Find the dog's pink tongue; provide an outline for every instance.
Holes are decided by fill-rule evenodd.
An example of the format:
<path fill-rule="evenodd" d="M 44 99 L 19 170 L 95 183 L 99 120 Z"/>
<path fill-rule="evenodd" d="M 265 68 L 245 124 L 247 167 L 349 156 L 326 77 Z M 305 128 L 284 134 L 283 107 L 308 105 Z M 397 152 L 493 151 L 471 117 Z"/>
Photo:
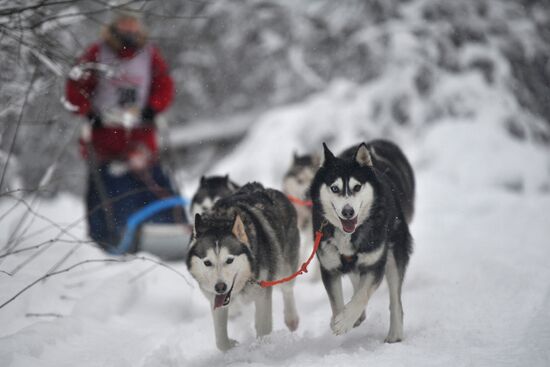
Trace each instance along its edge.
<path fill-rule="evenodd" d="M 214 301 L 214 309 L 216 309 L 220 307 L 224 304 L 226 296 L 227 295 L 223 294 L 221 295 L 216 295 Z"/>
<path fill-rule="evenodd" d="M 348 233 L 353 233 L 355 229 L 357 222 L 357 217 L 353 218 L 355 219 L 350 220 L 346 220 L 340 219 L 342 224 L 343 230 Z"/>

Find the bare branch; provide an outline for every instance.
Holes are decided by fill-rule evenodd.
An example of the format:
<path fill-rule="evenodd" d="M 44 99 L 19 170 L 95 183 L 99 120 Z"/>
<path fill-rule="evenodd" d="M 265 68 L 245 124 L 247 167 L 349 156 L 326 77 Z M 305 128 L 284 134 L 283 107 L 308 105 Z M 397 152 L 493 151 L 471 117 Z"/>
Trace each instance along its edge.
<path fill-rule="evenodd" d="M 66 268 L 53 272 L 48 273 L 40 277 L 20 290 L 6 301 L 0 305 L 0 309 L 11 303 L 21 295 L 42 281 L 54 276 L 69 272 L 74 269 L 90 263 L 124 263 L 131 262 L 135 260 L 139 260 L 151 262 L 163 267 L 175 273 L 185 280 L 186 283 L 192 288 L 194 288 L 185 275 L 172 267 L 160 261 L 143 256 L 128 256 L 130 257 L 118 258 L 88 259 L 74 264 Z M 10 275 L 12 275 L 7 272 L 0 270 L 0 272 Z"/>
<path fill-rule="evenodd" d="M 82 243 L 79 243 L 68 251 L 61 259 L 48 270 L 48 274 L 49 272 L 53 272 L 59 269 L 64 262 L 68 260 L 69 257 L 79 249 L 82 245 Z"/>
<path fill-rule="evenodd" d="M 60 0 L 58 1 L 52 1 L 50 2 L 42 1 L 36 4 L 29 6 L 16 7 L 0 9 L 0 16 L 13 16 L 17 14 L 20 14 L 26 11 L 30 10 L 34 10 L 50 6 L 69 4 L 80 1 L 82 0 Z"/>
<path fill-rule="evenodd" d="M 25 266 L 31 262 L 39 256 L 46 251 L 52 246 L 54 242 L 51 242 L 38 250 L 38 251 L 34 253 L 30 256 L 28 257 L 14 268 L 11 270 L 11 274 L 15 275 L 16 274 Z"/>
<path fill-rule="evenodd" d="M 45 216 L 37 212 L 32 208 L 31 204 L 24 199 L 15 197 L 16 196 L 9 195 L 15 200 L 20 203 L 24 205 L 27 209 L 25 213 L 28 213 L 48 223 L 53 227 L 59 230 L 61 232 L 55 237 L 56 241 L 61 235 L 66 234 L 76 240 L 80 240 L 76 237 L 67 231 L 75 226 L 68 225 L 70 227 L 64 227 L 51 220 Z M 14 238 L 10 238 L 6 244 L 4 248 L 8 251 L 14 250 L 16 246 L 9 246 L 14 242 Z M 22 238 L 20 237 L 15 243 L 21 242 Z M 20 223 L 26 219 L 22 218 L 20 222 Z M 13 235 L 10 237 L 14 237 Z"/>
<path fill-rule="evenodd" d="M 52 317 L 59 318 L 63 317 L 63 315 L 56 313 L 27 313 L 26 312 L 25 317 Z"/>
<path fill-rule="evenodd" d="M 37 69 L 35 66 L 32 76 L 25 94 L 23 104 L 21 108 L 13 137 L 8 152 L 5 165 L 4 165 L 0 179 L 0 189 L 2 188 L 7 170 L 9 165 L 11 156 L 12 156 L 15 145 L 15 143 L 25 109 L 33 86 L 35 81 Z"/>
<path fill-rule="evenodd" d="M 0 254 L 0 258 L 3 258 L 12 255 L 29 251 L 38 249 L 49 244 L 56 243 L 65 243 L 84 244 L 88 244 L 92 245 L 96 243 L 91 240 L 70 240 L 54 239 L 50 239 L 39 244 L 30 246 L 16 250 Z"/>
<path fill-rule="evenodd" d="M 155 264 L 151 266 L 143 271 L 139 273 L 135 276 L 129 279 L 128 282 L 130 284 L 135 282 L 139 279 L 143 277 L 151 272 L 157 268 L 157 267 Z"/>

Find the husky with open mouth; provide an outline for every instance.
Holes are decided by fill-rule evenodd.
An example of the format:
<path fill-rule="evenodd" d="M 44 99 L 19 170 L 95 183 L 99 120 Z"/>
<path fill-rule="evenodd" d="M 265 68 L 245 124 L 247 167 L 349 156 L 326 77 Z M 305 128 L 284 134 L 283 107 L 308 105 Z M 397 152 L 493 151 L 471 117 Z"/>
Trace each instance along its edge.
<path fill-rule="evenodd" d="M 311 195 L 313 202 L 313 229 L 323 228 L 323 239 L 317 253 L 321 266 L 321 276 L 332 308 L 331 329 L 337 335 L 344 334 L 364 321 L 367 303 L 385 275 L 388 284 L 390 303 L 390 329 L 385 341 L 391 343 L 401 341 L 403 337 L 403 313 L 401 299 L 401 290 L 406 268 L 412 251 L 412 239 L 408 227 L 412 219 L 414 208 L 414 176 L 411 166 L 402 151 L 393 143 L 383 140 L 376 140 L 367 144 L 363 143 L 348 149 L 336 158 L 324 143 L 324 162 L 314 178 L 311 188 Z M 345 274 L 349 275 L 355 293 L 348 303 L 344 305 L 341 278 Z"/>
<path fill-rule="evenodd" d="M 217 201 L 210 211 L 202 216 L 198 213 L 195 218 L 194 234 L 190 244 L 187 261 L 188 268 L 211 304 L 217 348 L 225 351 L 236 345 L 236 341 L 229 338 L 227 329 L 228 317 L 228 310 L 238 297 L 255 303 L 255 324 L 257 336 L 268 335 L 272 330 L 272 288 L 262 288 L 257 284 L 259 280 L 272 280 L 290 275 L 298 268 L 300 240 L 295 210 L 285 195 L 278 191 L 265 188 L 256 182 L 244 186 L 236 192 Z M 299 319 L 295 304 L 292 281 L 279 286 L 283 293 L 285 325 L 292 331 L 298 327 Z"/>

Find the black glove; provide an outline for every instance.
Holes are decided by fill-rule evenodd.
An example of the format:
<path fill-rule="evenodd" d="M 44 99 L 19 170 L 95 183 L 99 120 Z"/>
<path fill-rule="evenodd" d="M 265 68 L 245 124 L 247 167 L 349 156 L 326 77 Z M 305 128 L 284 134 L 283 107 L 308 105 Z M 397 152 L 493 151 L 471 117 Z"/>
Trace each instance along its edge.
<path fill-rule="evenodd" d="M 148 106 L 143 109 L 141 114 L 142 120 L 144 124 L 154 124 L 155 121 L 155 117 L 157 113 L 152 107 Z"/>
<path fill-rule="evenodd" d="M 94 111 L 90 111 L 87 115 L 88 120 L 92 127 L 93 128 L 101 128 L 103 125 L 103 123 L 100 115 Z"/>

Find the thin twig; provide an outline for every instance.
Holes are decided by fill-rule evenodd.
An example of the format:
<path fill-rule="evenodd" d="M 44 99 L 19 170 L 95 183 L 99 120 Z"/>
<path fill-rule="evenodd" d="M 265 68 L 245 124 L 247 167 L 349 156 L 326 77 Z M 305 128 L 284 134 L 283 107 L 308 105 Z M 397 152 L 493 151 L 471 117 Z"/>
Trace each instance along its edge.
<path fill-rule="evenodd" d="M 16 294 L 0 305 L 0 309 L 4 307 L 13 301 L 22 294 L 37 284 L 41 281 L 50 277 L 71 271 L 73 269 L 78 267 L 89 263 L 104 262 L 120 262 L 120 259 L 90 259 L 74 264 L 67 268 L 58 271 L 53 273 L 46 274 L 32 282 L 16 293 Z"/>
<path fill-rule="evenodd" d="M 42 176 L 39 186 L 47 185 L 50 180 L 52 175 L 55 170 L 56 166 L 67 149 L 73 138 L 77 130 L 77 126 L 75 126 L 72 131 L 65 143 L 60 148 L 56 153 L 54 157 L 53 163 L 46 171 Z M 15 242 L 11 247 L 12 250 L 16 248 L 21 242 L 23 237 L 27 232 L 36 218 L 36 213 L 33 218 L 23 231 L 22 230 Z M 12 239 L 14 234 L 19 230 L 26 218 L 25 214 L 22 219 L 10 237 L 10 241 Z M 38 195 L 35 194 L 28 209 L 31 210 Z"/>
<path fill-rule="evenodd" d="M 63 315 L 56 313 L 27 313 L 26 312 L 25 317 L 52 317 L 59 318 L 63 317 Z"/>
<path fill-rule="evenodd" d="M 194 288 L 194 287 L 190 281 L 189 281 L 185 275 L 171 266 L 161 261 L 150 258 L 143 256 L 141 256 L 129 255 L 133 258 L 151 262 L 163 267 L 177 274 L 184 279 L 187 284 L 192 288 Z"/>
<path fill-rule="evenodd" d="M 28 6 L 17 7 L 7 8 L 0 9 L 0 16 L 11 16 L 17 14 L 22 13 L 29 10 L 33 10 L 49 6 L 61 5 L 73 3 L 76 1 L 74 0 L 59 0 L 61 1 L 42 2 Z"/>
<path fill-rule="evenodd" d="M 7 253 L 0 254 L 0 259 L 8 256 L 24 252 L 35 250 L 40 248 L 51 243 L 63 243 L 86 244 L 90 244 L 92 245 L 96 243 L 91 240 L 73 240 L 53 239 L 54 238 L 47 240 L 35 245 L 30 246 L 23 248 L 18 249 Z"/>
<path fill-rule="evenodd" d="M 154 270 L 157 266 L 158 265 L 154 264 L 150 266 L 150 267 L 139 273 L 135 276 L 129 279 L 128 282 L 130 284 L 135 282 L 139 279 L 143 277 Z"/>
<path fill-rule="evenodd" d="M 76 240 L 80 240 L 69 232 L 67 231 L 74 226 L 63 227 L 55 222 L 33 210 L 31 206 L 32 204 L 27 203 L 25 199 L 19 198 L 12 196 L 13 199 L 23 204 L 27 209 L 26 213 L 29 213 L 38 218 L 43 220 L 48 223 L 53 227 L 59 230 L 60 232 L 55 239 L 59 239 L 63 234 L 65 234 L 71 237 Z M 8 253 L 9 252 L 14 251 L 17 246 L 18 242 L 15 242 L 15 245 L 11 245 L 14 239 L 10 239 L 4 247 Z M 26 216 L 23 218 L 20 220 L 25 220 Z"/>
<path fill-rule="evenodd" d="M 11 273 L 15 275 L 17 273 L 25 266 L 35 259 L 40 255 L 49 249 L 49 248 L 55 243 L 51 242 L 38 250 L 38 251 L 34 253 L 19 264 L 13 269 L 12 269 Z"/>
<path fill-rule="evenodd" d="M 37 249 L 55 241 L 54 239 L 50 239 L 50 240 L 45 241 L 36 245 L 31 246 L 27 247 L 17 250 L 5 252 L 2 254 L 0 254 L 0 259 L 4 258 L 11 255 L 32 250 Z"/>
<path fill-rule="evenodd" d="M 80 244 L 78 244 L 72 248 L 55 264 L 48 270 L 48 273 L 53 272 L 54 272 L 59 269 L 64 262 L 83 245 L 82 244 L 81 242 Z"/>
<path fill-rule="evenodd" d="M 0 179 L 0 190 L 2 188 L 12 154 L 15 147 L 15 143 L 21 123 L 28 100 L 30 94 L 35 81 L 36 76 L 37 72 L 37 67 L 35 67 L 32 75 L 31 80 L 27 89 L 24 96 L 24 100 L 19 114 L 18 119 L 13 137 L 10 146 L 6 160 Z"/>
<path fill-rule="evenodd" d="M 86 264 L 103 262 L 104 263 L 124 263 L 139 260 L 152 262 L 169 270 L 177 274 L 184 279 L 187 284 L 192 288 L 195 287 L 190 283 L 185 275 L 172 267 L 160 261 L 143 256 L 130 256 L 132 257 L 118 258 L 90 259 L 76 263 L 68 267 L 54 272 L 48 273 L 40 277 L 23 288 L 6 301 L 0 305 L 0 309 L 11 303 L 21 295 L 42 281 L 57 275 L 69 272 L 74 269 Z M 0 272 L 8 274 L 7 272 L 0 270 Z"/>
<path fill-rule="evenodd" d="M 19 202 L 15 202 L 13 206 L 11 207 L 5 212 L 0 216 L 0 221 L 1 221 L 6 217 L 15 209 L 16 209 L 19 204 Z M 0 193 L 0 197 L 2 196 Z"/>

